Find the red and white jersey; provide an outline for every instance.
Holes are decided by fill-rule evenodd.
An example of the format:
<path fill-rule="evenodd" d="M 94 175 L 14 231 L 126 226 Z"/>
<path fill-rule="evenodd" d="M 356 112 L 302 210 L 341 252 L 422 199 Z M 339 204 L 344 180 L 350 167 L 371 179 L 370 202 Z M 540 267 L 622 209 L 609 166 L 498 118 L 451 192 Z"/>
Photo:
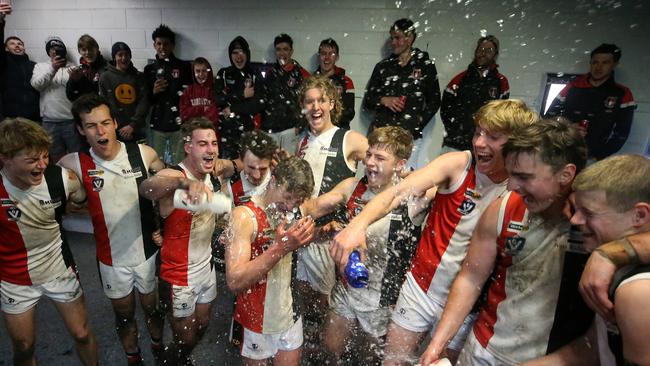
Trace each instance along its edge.
<path fill-rule="evenodd" d="M 507 363 L 516 364 L 542 356 L 547 352 L 549 337 L 554 322 L 558 297 L 561 283 L 565 250 L 568 246 L 568 239 L 570 224 L 564 217 L 548 220 L 529 213 L 521 196 L 514 192 L 509 192 L 504 197 L 500 207 L 497 228 L 497 255 L 494 272 L 489 284 L 486 301 L 481 308 L 473 329 L 475 335 L 480 344 L 496 357 Z"/>
<path fill-rule="evenodd" d="M 245 203 L 250 201 L 250 198 L 254 195 L 259 195 L 263 193 L 266 189 L 271 177 L 271 173 L 267 171 L 267 174 L 263 181 L 258 185 L 256 186 L 249 182 L 243 170 L 240 174 L 240 179 L 233 183 L 228 184 L 229 195 L 233 198 L 233 202 L 235 206 L 239 206 Z"/>
<path fill-rule="evenodd" d="M 91 150 L 89 154 L 84 152 L 75 153 L 75 171 L 80 178 L 87 193 L 89 211 L 93 224 L 97 248 L 96 251 L 97 259 L 104 264 L 109 266 L 134 267 L 140 265 L 157 252 L 157 246 L 153 243 L 152 236 L 154 229 L 154 218 L 153 203 L 139 195 L 139 184 L 148 178 L 148 166 L 142 156 L 140 145 L 133 143 L 120 143 L 120 150 L 116 157 L 109 161 L 103 160 Z"/>
<path fill-rule="evenodd" d="M 69 193 L 67 183 L 69 171 L 57 166 L 48 166 L 45 172 L 45 177 L 39 185 L 23 190 L 16 187 L 9 181 L 4 171 L 0 171 L 0 280 L 19 285 L 38 285 L 52 280 L 65 273 L 68 267 L 74 265 L 71 253 L 61 231 L 61 217 L 64 211 L 67 197 Z"/>
<path fill-rule="evenodd" d="M 445 305 L 451 284 L 459 272 L 463 261 L 466 255 L 472 233 L 483 211 L 496 199 L 506 191 L 506 181 L 496 184 L 476 169 L 469 151 L 465 151 L 470 156 L 463 176 L 449 188 L 439 188 L 433 202 L 417 249 L 411 265 L 411 273 L 420 287 L 428 296 L 441 305 Z"/>
<path fill-rule="evenodd" d="M 202 278 L 196 275 L 211 268 L 211 240 L 215 227 L 215 214 L 209 211 L 193 212 L 175 208 L 165 220 L 163 235 L 163 243 L 160 255 L 161 264 L 160 271 L 160 277 L 169 283 L 179 286 L 192 286 L 192 278 Z M 180 162 L 179 166 L 186 178 L 193 180 L 199 180 Z M 209 174 L 202 180 L 210 189 L 215 190 Z"/>
<path fill-rule="evenodd" d="M 292 270 L 294 253 L 290 253 L 281 258 L 266 275 L 249 289 L 238 294 L 236 301 L 236 307 L 233 315 L 236 321 L 248 329 L 260 334 L 275 334 L 285 332 L 297 321 L 296 313 L 293 308 L 293 295 L 291 290 Z M 259 256 L 273 244 L 275 233 L 275 229 L 271 227 L 266 212 L 252 201 L 244 204 L 254 221 L 254 228 L 253 232 L 255 240 L 251 243 L 251 261 Z"/>

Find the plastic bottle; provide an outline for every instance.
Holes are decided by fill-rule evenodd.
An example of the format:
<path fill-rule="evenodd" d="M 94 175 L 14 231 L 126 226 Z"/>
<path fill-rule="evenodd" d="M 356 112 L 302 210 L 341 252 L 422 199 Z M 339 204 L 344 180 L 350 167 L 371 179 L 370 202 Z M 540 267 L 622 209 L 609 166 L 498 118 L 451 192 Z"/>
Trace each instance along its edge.
<path fill-rule="evenodd" d="M 187 195 L 187 191 L 182 189 L 177 189 L 174 194 L 173 202 L 174 208 L 182 209 L 194 212 L 200 212 L 209 211 L 218 214 L 231 213 L 232 204 L 231 200 L 227 196 L 219 192 L 215 192 L 212 196 L 212 198 L 209 202 L 206 198 L 205 192 L 197 204 L 192 204 Z"/>
<path fill-rule="evenodd" d="M 360 253 L 356 250 L 349 254 L 348 262 L 345 268 L 345 272 L 347 281 L 352 287 L 357 288 L 363 288 L 368 286 L 368 279 L 369 275 L 366 266 L 361 262 Z"/>

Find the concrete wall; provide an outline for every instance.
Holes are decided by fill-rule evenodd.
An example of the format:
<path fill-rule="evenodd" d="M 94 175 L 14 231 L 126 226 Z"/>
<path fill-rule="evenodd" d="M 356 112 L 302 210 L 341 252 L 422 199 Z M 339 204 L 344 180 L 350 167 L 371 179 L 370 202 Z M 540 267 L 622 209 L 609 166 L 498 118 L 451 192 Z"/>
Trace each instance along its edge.
<path fill-rule="evenodd" d="M 253 60 L 273 61 L 272 40 L 277 33 L 286 32 L 294 37 L 294 57 L 311 71 L 317 66 L 316 51 L 319 41 L 327 37 L 335 37 L 341 48 L 340 65 L 347 69 L 356 86 L 358 110 L 365 86 L 375 63 L 387 55 L 387 31 L 393 21 L 401 17 L 410 17 L 419 24 L 416 46 L 429 52 L 436 62 L 442 87 L 471 61 L 476 39 L 484 33 L 497 35 L 501 42 L 499 62 L 501 71 L 510 79 L 512 97 L 520 98 L 539 109 L 543 75 L 547 72 L 583 73 L 588 69 L 588 52 L 601 42 L 616 43 L 623 49 L 623 56 L 616 74 L 618 81 L 630 87 L 638 104 L 632 132 L 623 150 L 627 152 L 646 152 L 650 133 L 650 74 L 647 70 L 650 54 L 645 37 L 650 34 L 650 4 L 642 0 L 545 0 L 396 0 L 286 0 L 282 1 L 246 0 L 227 1 L 191 0 L 14 0 L 14 13 L 7 18 L 6 34 L 22 37 L 33 60 L 45 61 L 44 41 L 48 35 L 57 35 L 63 38 L 76 60 L 76 39 L 86 31 L 97 39 L 104 55 L 110 55 L 110 46 L 117 41 L 125 41 L 132 47 L 135 66 L 141 69 L 154 54 L 150 33 L 158 24 L 165 23 L 179 34 L 176 53 L 182 58 L 207 57 L 215 69 L 228 64 L 227 45 L 237 35 L 245 36 L 251 45 Z M 441 134 L 440 123 L 429 123 L 429 145 L 432 156 Z M 358 112 L 352 127 L 365 131 L 369 116 Z"/>

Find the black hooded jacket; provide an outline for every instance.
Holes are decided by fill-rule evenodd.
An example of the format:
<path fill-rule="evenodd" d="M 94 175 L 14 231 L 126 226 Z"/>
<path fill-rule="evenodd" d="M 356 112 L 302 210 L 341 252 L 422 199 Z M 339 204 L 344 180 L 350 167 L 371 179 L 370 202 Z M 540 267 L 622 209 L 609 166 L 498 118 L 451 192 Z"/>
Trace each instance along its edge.
<path fill-rule="evenodd" d="M 192 83 L 192 72 L 190 63 L 179 59 L 173 54 L 165 59 L 159 59 L 157 55 L 155 62 L 145 66 L 144 71 L 148 92 L 148 99 L 152 106 L 150 124 L 154 130 L 162 132 L 174 132 L 180 129 L 181 120 L 179 114 L 179 93 Z M 161 70 L 161 76 L 167 80 L 168 86 L 166 90 L 157 94 L 153 95 L 153 87 L 157 76 L 158 70 Z"/>
<path fill-rule="evenodd" d="M 103 72 L 107 70 L 108 66 L 108 63 L 99 52 L 96 59 L 91 63 L 87 63 L 82 57 L 80 60 L 80 67 L 84 67 L 84 72 L 80 78 L 76 80 L 70 78 L 66 86 L 66 96 L 70 101 L 74 101 L 83 94 L 92 93 L 99 94 L 99 80 Z"/>

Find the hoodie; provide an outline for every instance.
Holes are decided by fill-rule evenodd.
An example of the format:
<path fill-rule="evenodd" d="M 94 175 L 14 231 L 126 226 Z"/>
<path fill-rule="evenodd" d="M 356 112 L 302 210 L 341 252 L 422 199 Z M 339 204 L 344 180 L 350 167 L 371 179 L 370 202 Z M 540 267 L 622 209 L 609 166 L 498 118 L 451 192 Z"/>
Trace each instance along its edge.
<path fill-rule="evenodd" d="M 144 132 L 145 120 L 148 113 L 149 104 L 148 103 L 146 82 L 143 74 L 136 69 L 132 63 L 126 71 L 119 70 L 115 65 L 114 61 L 111 61 L 107 69 L 101 76 L 99 80 L 99 94 L 103 96 L 108 100 L 110 108 L 118 123 L 118 129 L 127 125 L 131 125 L 134 129 L 134 139 L 138 139 L 144 136 Z"/>
<path fill-rule="evenodd" d="M 230 147 L 236 150 L 232 154 L 237 157 L 236 147 L 243 132 L 254 130 L 254 118 L 264 110 L 264 91 L 262 79 L 250 66 L 250 49 L 246 40 L 239 35 L 229 44 L 229 57 L 231 66 L 220 69 L 217 74 L 215 88 L 217 103 L 220 109 L 230 108 L 231 114 L 227 116 L 220 116 L 219 130 L 224 147 L 224 153 L 231 154 L 226 150 Z M 232 59 L 232 51 L 237 48 L 243 50 L 247 56 L 247 62 L 241 70 L 236 67 Z M 248 99 L 244 95 L 245 86 L 250 82 L 254 89 L 254 95 Z"/>
<path fill-rule="evenodd" d="M 198 82 L 192 68 L 192 75 L 193 83 L 184 91 L 179 103 L 180 107 L 180 116 L 184 123 L 188 118 L 199 117 L 205 117 L 212 121 L 216 128 L 219 114 L 214 92 L 214 78 L 211 66 L 209 62 L 204 58 L 200 57 L 194 61 L 207 64 L 208 70 L 208 77 L 203 86 Z"/>

